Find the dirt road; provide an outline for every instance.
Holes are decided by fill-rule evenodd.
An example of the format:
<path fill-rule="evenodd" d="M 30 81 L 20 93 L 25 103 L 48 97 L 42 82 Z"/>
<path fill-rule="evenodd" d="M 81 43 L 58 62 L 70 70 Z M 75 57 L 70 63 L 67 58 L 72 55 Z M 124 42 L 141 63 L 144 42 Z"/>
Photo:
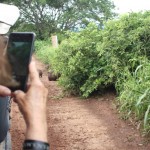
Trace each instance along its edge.
<path fill-rule="evenodd" d="M 44 65 L 39 61 L 37 61 L 38 68 L 43 70 L 44 74 L 41 79 L 45 86 L 47 87 L 49 91 L 47 108 L 48 130 L 48 136 L 51 147 L 51 150 L 150 150 L 150 145 L 147 140 L 141 137 L 138 131 L 131 123 L 127 121 L 121 120 L 117 112 L 114 104 L 115 94 L 112 92 L 105 93 L 103 96 L 98 96 L 84 100 L 77 97 L 71 96 L 65 97 L 61 90 L 57 85 L 57 82 L 53 81 L 48 81 L 47 72 Z M 12 103 L 12 121 L 11 129 L 13 150 L 21 150 L 22 143 L 24 139 L 25 125 L 22 117 L 15 103 Z"/>

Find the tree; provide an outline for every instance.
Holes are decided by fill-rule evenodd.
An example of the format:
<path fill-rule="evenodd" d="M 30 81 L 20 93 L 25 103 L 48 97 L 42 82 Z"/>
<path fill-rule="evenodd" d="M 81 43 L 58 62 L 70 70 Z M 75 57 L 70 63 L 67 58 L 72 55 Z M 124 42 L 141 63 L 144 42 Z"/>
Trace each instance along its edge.
<path fill-rule="evenodd" d="M 43 39 L 48 37 L 52 34 L 58 32 L 68 30 L 73 30 L 76 28 L 82 27 L 86 27 L 89 23 L 90 22 L 95 22 L 101 26 L 104 23 L 102 22 L 113 17 L 114 15 L 113 10 L 115 6 L 114 5 L 111 1 L 107 0 L 54 0 L 26 0 L 22 1 L 18 0 L 14 0 L 13 2 L 10 0 L 5 0 L 5 2 L 10 3 L 12 3 L 16 5 L 20 8 L 21 15 L 19 20 L 16 26 L 18 31 L 21 30 L 21 31 L 26 30 L 31 30 L 35 31 L 38 37 L 38 38 Z"/>

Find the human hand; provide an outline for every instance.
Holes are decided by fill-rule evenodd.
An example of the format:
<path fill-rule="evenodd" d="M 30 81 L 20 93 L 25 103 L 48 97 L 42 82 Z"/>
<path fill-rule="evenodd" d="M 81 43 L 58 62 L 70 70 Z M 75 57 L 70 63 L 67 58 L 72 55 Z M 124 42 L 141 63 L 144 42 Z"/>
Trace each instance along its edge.
<path fill-rule="evenodd" d="M 11 90 L 8 88 L 4 86 L 0 85 L 0 96 L 11 96 Z"/>
<path fill-rule="evenodd" d="M 0 96 L 10 96 L 11 94 L 11 90 L 8 88 L 4 86 L 0 85 Z M 6 41 L 5 37 L 0 35 L 0 55 L 3 55 L 5 47 L 6 47 Z M 3 65 L 4 67 L 2 59 L 3 57 L 0 59 L 0 72 L 1 70 L 0 76 L 1 78 L 1 74 L 3 73 L 2 70 Z"/>
<path fill-rule="evenodd" d="M 42 82 L 40 81 L 37 69 L 36 68 L 35 63 L 32 61 L 29 66 L 29 71 L 30 81 L 27 92 L 25 93 L 22 91 L 18 90 L 13 93 L 13 97 L 15 102 L 17 103 L 20 110 L 23 115 L 27 128 L 25 137 L 26 139 L 39 140 L 47 142 L 47 130 L 46 111 L 46 106 L 48 91 L 44 86 Z"/>

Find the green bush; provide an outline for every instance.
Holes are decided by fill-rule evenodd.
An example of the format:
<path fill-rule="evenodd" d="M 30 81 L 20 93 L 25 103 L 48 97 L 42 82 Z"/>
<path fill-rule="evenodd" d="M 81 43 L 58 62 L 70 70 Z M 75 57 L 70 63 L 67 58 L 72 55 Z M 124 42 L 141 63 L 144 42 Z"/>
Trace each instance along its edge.
<path fill-rule="evenodd" d="M 139 121 L 144 122 L 140 124 L 144 126 L 144 128 L 147 133 L 150 131 L 150 124 L 149 120 L 150 114 L 149 109 L 150 111 L 149 100 L 149 90 L 150 84 L 149 86 L 150 80 L 149 76 L 150 62 L 149 63 L 150 55 L 150 16 L 150 12 L 143 13 L 132 13 L 128 15 L 124 16 L 118 20 L 107 23 L 104 32 L 104 36 L 105 40 L 101 41 L 100 49 L 104 50 L 107 56 L 108 52 L 110 56 L 108 60 L 109 60 L 116 77 L 115 81 L 116 89 L 118 93 L 118 98 L 120 107 L 118 108 L 122 112 L 124 119 L 133 116 Z"/>
<path fill-rule="evenodd" d="M 98 30 L 97 26 L 92 23 L 85 29 L 79 32 L 70 32 L 66 33 L 64 37 L 68 37 L 62 41 L 58 49 L 51 49 L 47 43 L 48 42 L 42 43 L 37 43 L 37 53 L 38 57 L 42 59 L 46 63 L 50 63 L 56 73 L 60 73 L 59 84 L 66 90 L 72 92 L 70 93 L 78 94 L 84 97 L 89 97 L 95 90 L 101 91 L 113 84 L 116 88 L 118 99 L 120 111 L 123 113 L 125 118 L 133 116 L 138 120 L 143 121 L 143 126 L 146 132 L 150 132 L 150 107 L 149 103 L 150 89 L 150 31 L 150 11 L 146 11 L 148 12 L 131 13 L 115 20 L 111 20 L 105 24 L 102 30 Z"/>
<path fill-rule="evenodd" d="M 124 16 L 117 20 L 112 20 L 106 23 L 103 30 L 98 30 L 95 25 L 91 24 L 85 29 L 80 32 L 76 33 L 70 33 L 69 38 L 63 41 L 58 50 L 53 64 L 58 72 L 61 72 L 62 75 L 59 82 L 65 89 L 81 95 L 84 97 L 88 97 L 93 91 L 97 90 L 101 90 L 110 85 L 114 85 L 115 83 L 118 92 L 120 91 L 121 86 L 118 86 L 118 82 L 123 78 L 122 75 L 126 67 L 130 70 L 130 72 L 134 71 L 139 64 L 139 58 L 145 55 L 149 57 L 149 46 L 148 39 L 150 33 L 149 26 L 150 24 L 149 19 L 149 12 L 143 13 L 133 13 Z"/>
<path fill-rule="evenodd" d="M 70 38 L 67 39 L 63 41 L 59 48 L 56 52 L 57 53 L 55 58 L 52 63 L 57 72 L 61 73 L 61 78 L 60 76 L 59 82 L 64 88 L 64 89 L 68 90 L 72 93 L 78 94 L 83 96 L 84 97 L 88 97 L 94 90 L 98 88 L 100 82 L 104 82 L 104 77 L 102 77 L 100 72 L 102 72 L 100 68 L 101 68 L 101 64 L 98 63 L 100 59 L 98 55 L 98 51 L 96 49 L 97 42 L 101 40 L 101 35 L 97 28 L 94 24 L 90 24 L 88 27 L 80 32 L 76 33 L 69 33 Z M 105 62 L 103 62 L 103 66 L 105 67 Z"/>
<path fill-rule="evenodd" d="M 35 44 L 35 53 L 38 59 L 39 58 L 43 63 L 47 64 L 51 64 L 52 57 L 54 57 L 55 53 L 55 49 L 57 48 L 53 48 L 51 44 L 51 41 L 49 40 L 45 41 L 36 41 Z"/>
<path fill-rule="evenodd" d="M 124 69 L 124 67 L 128 67 L 131 72 L 134 71 L 139 64 L 139 60 L 138 57 L 145 56 L 149 58 L 150 46 L 149 38 L 150 34 L 149 25 L 150 27 L 150 18 L 149 13 L 141 14 L 143 13 L 131 13 L 131 14 L 123 16 L 118 20 L 113 20 L 106 23 L 103 32 L 103 37 L 102 41 L 99 42 L 99 46 L 97 50 L 104 51 L 106 57 L 107 55 L 108 57 L 108 61 L 112 68 L 116 73 L 116 77 L 118 78 Z"/>

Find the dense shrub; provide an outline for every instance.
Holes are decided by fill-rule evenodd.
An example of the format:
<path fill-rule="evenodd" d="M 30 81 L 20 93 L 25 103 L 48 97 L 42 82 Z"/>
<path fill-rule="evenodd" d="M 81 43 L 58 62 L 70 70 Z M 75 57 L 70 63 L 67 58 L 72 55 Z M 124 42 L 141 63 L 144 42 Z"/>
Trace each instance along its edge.
<path fill-rule="evenodd" d="M 133 116 L 139 121 L 144 122 L 140 124 L 144 126 L 144 128 L 147 133 L 150 131 L 150 111 L 149 99 L 150 97 L 149 91 L 150 85 L 150 77 L 149 73 L 150 69 L 150 64 L 149 60 L 150 56 L 150 12 L 144 13 L 133 13 L 129 15 L 124 16 L 120 19 L 116 21 L 111 21 L 108 23 L 106 25 L 104 33 L 105 41 L 102 41 L 101 49 L 109 53 L 111 57 L 109 58 L 111 62 L 110 63 L 112 66 L 115 73 L 116 80 L 115 81 L 116 89 L 118 92 L 118 98 L 120 107 L 119 108 L 120 112 L 122 112 L 123 117 L 127 118 Z M 109 44 L 107 44 L 108 42 L 109 40 Z"/>
<path fill-rule="evenodd" d="M 53 68 L 56 73 L 60 73 L 59 83 L 64 87 L 64 89 L 76 94 L 78 94 L 84 97 L 88 97 L 96 90 L 102 91 L 102 90 L 111 85 L 115 85 L 117 91 L 118 101 L 120 112 L 127 117 L 134 116 L 138 120 L 144 121 L 143 126 L 146 131 L 150 131 L 150 107 L 149 103 L 150 91 L 150 11 L 146 11 L 148 12 L 131 13 L 123 16 L 115 20 L 111 20 L 104 25 L 103 29 L 98 30 L 97 26 L 91 23 L 87 28 L 77 33 L 69 32 L 65 35 L 66 39 L 61 42 L 59 48 L 51 51 L 45 50 L 48 47 L 43 48 L 42 46 L 43 51 L 37 51 L 38 56 L 42 58 L 47 63 L 51 63 Z M 53 55 L 49 53 L 54 52 Z M 50 59 L 49 56 L 53 56 Z"/>
<path fill-rule="evenodd" d="M 126 15 L 122 17 L 118 20 L 113 20 L 106 23 L 103 32 L 103 39 L 99 43 L 98 51 L 104 51 L 106 56 L 109 58 L 107 59 L 109 63 L 112 67 L 113 72 L 115 72 L 115 76 L 117 80 L 114 82 L 117 82 L 124 73 L 125 68 L 127 67 L 130 71 L 130 72 L 134 72 L 136 68 L 140 63 L 141 56 L 142 57 L 147 56 L 149 59 L 150 47 L 150 18 L 150 13 L 148 12 L 144 14 L 140 13 L 132 13 L 128 15 Z M 117 89 L 118 91 L 121 89 Z"/>
<path fill-rule="evenodd" d="M 61 73 L 61 76 L 59 82 L 65 89 L 70 91 L 73 93 L 79 94 L 85 97 L 88 97 L 94 90 L 98 88 L 99 85 L 106 84 L 107 82 L 107 76 L 105 79 L 103 73 L 107 69 L 105 61 L 98 55 L 99 53 L 96 49 L 97 42 L 99 42 L 102 38 L 100 31 L 99 32 L 96 25 L 90 24 L 88 27 L 80 32 L 76 33 L 69 33 L 70 38 L 67 39 L 63 41 L 59 48 L 56 52 L 57 54 L 53 62 L 54 67 L 57 71 Z"/>
<path fill-rule="evenodd" d="M 149 91 L 150 85 L 150 61 L 149 63 L 150 55 L 150 12 L 140 13 L 132 13 L 128 15 L 123 16 L 118 20 L 113 20 L 106 23 L 105 28 L 102 33 L 103 33 L 103 39 L 99 42 L 98 50 L 105 51 L 105 56 L 109 56 L 107 60 L 112 67 L 113 72 L 115 75 L 115 81 L 114 81 L 116 89 L 118 93 L 119 110 L 124 118 L 133 117 L 137 119 L 137 121 L 141 121 L 144 128 L 147 133 L 150 131 L 150 107 L 149 102 L 150 95 Z"/>
<path fill-rule="evenodd" d="M 60 84 L 66 89 L 81 95 L 87 97 L 94 91 L 98 89 L 100 90 L 111 85 L 115 84 L 118 92 L 121 90 L 121 86 L 120 82 L 122 82 L 124 72 L 125 68 L 129 68 L 130 72 L 134 71 L 139 64 L 140 57 L 145 56 L 149 56 L 149 43 L 147 43 L 149 39 L 150 32 L 149 27 L 149 12 L 144 13 L 133 13 L 124 16 L 117 20 L 112 20 L 106 23 L 103 30 L 98 30 L 97 27 L 91 24 L 85 29 L 80 32 L 76 33 L 70 33 L 69 38 L 63 41 L 58 50 L 56 55 L 55 60 L 53 60 L 55 66 L 54 68 L 62 74 L 60 80 Z"/>

